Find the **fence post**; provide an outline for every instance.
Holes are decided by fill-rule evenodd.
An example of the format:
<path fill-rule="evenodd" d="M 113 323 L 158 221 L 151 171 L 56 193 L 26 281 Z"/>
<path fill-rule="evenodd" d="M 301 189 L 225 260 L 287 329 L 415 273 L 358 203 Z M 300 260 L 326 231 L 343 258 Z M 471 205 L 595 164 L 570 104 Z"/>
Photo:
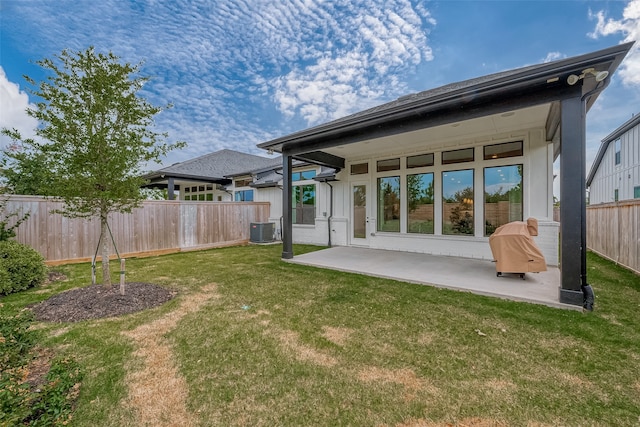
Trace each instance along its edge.
<path fill-rule="evenodd" d="M 121 295 L 125 295 L 125 259 L 123 258 L 121 259 L 120 260 L 120 293 Z"/>

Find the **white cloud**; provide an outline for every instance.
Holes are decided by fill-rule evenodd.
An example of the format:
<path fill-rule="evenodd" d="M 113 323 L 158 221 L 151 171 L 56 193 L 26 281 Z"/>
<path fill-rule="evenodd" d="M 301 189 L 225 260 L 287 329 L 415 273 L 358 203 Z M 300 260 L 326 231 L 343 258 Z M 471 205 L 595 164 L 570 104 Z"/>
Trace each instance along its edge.
<path fill-rule="evenodd" d="M 617 34 L 622 34 L 624 38 L 622 42 L 638 41 L 633 47 L 623 62 L 618 73 L 621 76 L 623 83 L 630 85 L 640 85 L 640 45 L 638 44 L 640 41 L 640 0 L 631 0 L 624 9 L 622 18 L 617 20 L 611 18 L 607 18 L 604 11 L 590 12 L 590 18 L 597 20 L 596 26 L 593 32 L 588 34 L 592 38 Z"/>
<path fill-rule="evenodd" d="M 35 136 L 35 130 L 38 124 L 37 120 L 26 113 L 26 108 L 35 108 L 35 104 L 30 104 L 28 94 L 20 89 L 19 85 L 9 81 L 3 68 L 0 65 L 0 128 L 17 129 L 23 138 L 31 138 Z M 12 141 L 7 137 L 1 134 L 0 139 L 0 149 L 5 147 Z"/>
<path fill-rule="evenodd" d="M 433 52 L 428 44 L 426 26 L 435 26 L 435 21 L 424 8 L 415 8 L 407 1 L 398 0 L 384 3 L 369 1 L 352 2 L 348 7 L 348 13 L 337 8 L 328 10 L 320 9 L 316 17 L 324 21 L 304 21 L 314 29 L 314 34 L 323 34 L 324 39 L 332 39 L 335 43 L 327 43 L 324 50 L 319 46 L 313 50 L 323 52 L 320 56 L 307 58 L 309 63 L 303 67 L 296 67 L 283 76 L 274 77 L 270 82 L 274 89 L 274 98 L 279 110 L 289 117 L 299 114 L 311 125 L 335 119 L 380 103 L 406 92 L 406 86 L 397 78 L 397 74 L 410 72 L 412 68 L 423 62 L 433 60 Z M 307 38 L 301 34 L 298 43 L 305 44 Z"/>
<path fill-rule="evenodd" d="M 427 33 L 437 23 L 423 5 L 414 5 L 410 0 L 344 0 L 325 2 L 302 0 L 255 1 L 249 0 L 191 0 L 123 2 L 119 0 L 102 0 L 89 7 L 74 0 L 59 0 L 55 2 L 14 2 L 6 31 L 17 39 L 39 39 L 32 49 L 33 59 L 49 58 L 63 49 L 81 50 L 93 44 L 99 52 L 112 51 L 126 62 L 134 64 L 144 61 L 141 74 L 153 78 L 144 88 L 144 95 L 155 105 L 173 104 L 174 108 L 156 117 L 157 130 L 169 132 L 170 140 L 185 140 L 190 145 L 184 151 L 171 153 L 167 163 L 179 161 L 225 147 L 257 153 L 256 144 L 306 126 L 350 114 L 406 93 L 405 79 L 399 76 L 410 74 L 416 65 L 434 59 Z"/>
<path fill-rule="evenodd" d="M 565 58 L 567 56 L 559 52 L 549 52 L 545 58 L 543 59 L 543 63 L 546 63 L 554 61 Z"/>

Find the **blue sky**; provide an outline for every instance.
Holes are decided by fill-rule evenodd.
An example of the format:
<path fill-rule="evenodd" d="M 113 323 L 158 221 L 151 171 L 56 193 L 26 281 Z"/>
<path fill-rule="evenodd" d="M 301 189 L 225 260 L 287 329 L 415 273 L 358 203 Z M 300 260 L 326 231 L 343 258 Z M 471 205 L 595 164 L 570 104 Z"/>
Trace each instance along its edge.
<path fill-rule="evenodd" d="M 17 128 L 28 137 L 36 125 L 23 111 L 33 101 L 25 92 L 24 74 L 41 81 L 45 76 L 34 61 L 58 54 L 62 49 L 83 50 L 92 45 L 100 52 L 110 51 L 130 63 L 144 62 L 141 74 L 152 77 L 143 94 L 155 105 L 174 104 L 173 108 L 156 117 L 157 130 L 169 132 L 169 141 L 185 140 L 189 147 L 172 153 L 162 162 L 167 165 L 225 148 L 265 155 L 255 144 L 353 113 L 407 94 L 500 71 L 586 53 L 640 38 L 640 0 L 622 1 L 444 1 L 395 0 L 236 0 L 0 0 L 0 126 Z M 619 69 L 587 117 L 587 165 L 588 169 L 603 138 L 640 110 L 640 41 Z"/>

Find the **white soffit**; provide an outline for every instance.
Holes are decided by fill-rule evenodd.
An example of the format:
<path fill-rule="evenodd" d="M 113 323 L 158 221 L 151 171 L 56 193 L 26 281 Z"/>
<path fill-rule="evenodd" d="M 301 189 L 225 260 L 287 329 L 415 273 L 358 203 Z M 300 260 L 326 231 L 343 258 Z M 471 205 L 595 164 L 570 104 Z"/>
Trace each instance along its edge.
<path fill-rule="evenodd" d="M 434 147 L 447 147 L 470 141 L 477 138 L 485 139 L 491 136 L 535 128 L 545 128 L 551 103 L 526 108 L 468 120 L 375 139 L 327 149 L 323 151 L 345 158 L 356 157 L 363 157 L 364 153 L 378 154 L 403 150 L 412 151 L 416 149 Z"/>

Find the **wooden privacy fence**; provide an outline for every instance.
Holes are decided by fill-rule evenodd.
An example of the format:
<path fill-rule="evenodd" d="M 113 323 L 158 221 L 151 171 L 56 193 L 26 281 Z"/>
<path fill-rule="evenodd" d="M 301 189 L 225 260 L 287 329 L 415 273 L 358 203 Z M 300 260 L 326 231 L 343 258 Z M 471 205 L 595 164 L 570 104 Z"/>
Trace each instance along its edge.
<path fill-rule="evenodd" d="M 130 214 L 113 214 L 109 216 L 109 224 L 120 255 L 125 257 L 167 253 L 246 243 L 250 237 L 250 223 L 255 222 L 266 222 L 269 217 L 270 206 L 268 202 L 207 202 L 185 201 L 145 201 Z M 98 219 L 70 219 L 51 212 L 62 207 L 62 202 L 31 196 L 10 196 L 6 206 L 6 213 L 16 212 L 29 213 L 31 217 L 16 230 L 16 240 L 32 247 L 42 254 L 49 264 L 89 261 L 96 252 L 100 235 L 100 224 Z M 113 246 L 110 251 L 115 255 Z"/>
<path fill-rule="evenodd" d="M 630 200 L 619 202 L 587 206 L 587 245 L 589 249 L 640 274 L 640 200 Z"/>

